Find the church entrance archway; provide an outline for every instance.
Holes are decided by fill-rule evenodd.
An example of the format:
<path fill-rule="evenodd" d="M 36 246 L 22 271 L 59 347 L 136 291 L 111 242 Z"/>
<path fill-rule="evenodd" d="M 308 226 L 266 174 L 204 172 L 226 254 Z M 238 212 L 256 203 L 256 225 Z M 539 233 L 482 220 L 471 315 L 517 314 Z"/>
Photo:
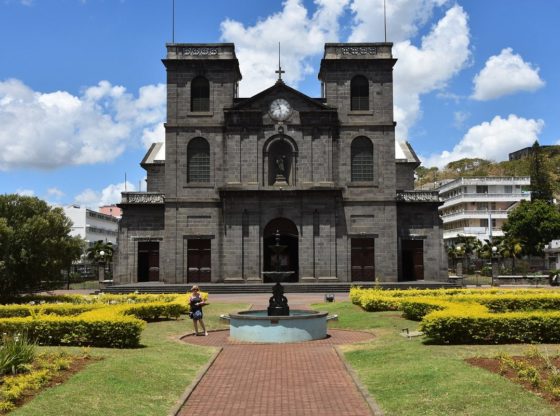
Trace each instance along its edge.
<path fill-rule="evenodd" d="M 291 220 L 284 218 L 276 218 L 268 223 L 264 229 L 263 236 L 263 271 L 276 271 L 277 267 L 282 271 L 294 271 L 292 275 L 284 280 L 286 282 L 297 282 L 299 277 L 299 234 L 296 226 Z M 274 253 L 270 246 L 276 245 L 276 234 L 277 230 L 280 236 L 279 245 L 286 246 L 285 250 L 279 254 Z M 268 279 L 265 274 L 262 280 L 266 283 L 272 283 L 272 280 Z"/>

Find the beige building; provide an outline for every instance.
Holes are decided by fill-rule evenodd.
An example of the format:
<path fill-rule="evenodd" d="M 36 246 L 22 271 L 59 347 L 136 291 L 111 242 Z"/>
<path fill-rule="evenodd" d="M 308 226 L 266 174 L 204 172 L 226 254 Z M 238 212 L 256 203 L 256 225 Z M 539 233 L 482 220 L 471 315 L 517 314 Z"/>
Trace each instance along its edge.
<path fill-rule="evenodd" d="M 442 219 L 444 228 L 443 237 L 447 245 L 451 244 L 458 235 L 477 237 L 481 241 L 503 235 L 502 227 L 508 217 L 508 213 L 522 200 L 530 200 L 530 193 L 528 189 L 530 182 L 530 177 L 463 177 L 446 183 L 437 188 L 443 203 L 439 208 L 439 212 Z"/>

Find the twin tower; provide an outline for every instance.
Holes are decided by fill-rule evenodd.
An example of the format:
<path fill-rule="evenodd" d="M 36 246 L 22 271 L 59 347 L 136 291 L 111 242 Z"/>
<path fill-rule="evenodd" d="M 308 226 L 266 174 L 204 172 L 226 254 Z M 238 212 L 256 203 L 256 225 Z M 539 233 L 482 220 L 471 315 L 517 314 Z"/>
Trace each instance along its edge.
<path fill-rule="evenodd" d="M 293 272 L 287 280 L 303 283 L 442 280 L 447 279 L 447 259 L 443 247 L 442 228 L 437 209 L 439 202 L 437 193 L 414 191 L 414 170 L 420 162 L 408 143 L 395 141 L 395 124 L 393 114 L 393 68 L 396 62 L 392 55 L 390 43 L 326 44 L 318 76 L 323 96 L 314 99 L 287 85 L 280 79 L 268 88 L 251 97 L 238 97 L 238 85 L 242 78 L 233 44 L 168 44 L 164 64 L 167 71 L 167 112 L 165 143 L 153 143 L 141 163 L 147 174 L 147 192 L 124 192 L 120 206 L 124 212 L 120 225 L 114 283 L 157 281 L 167 283 L 267 283 L 266 272 L 279 269 Z M 274 245 L 278 234 L 285 249 L 280 256 L 269 248 Z"/>

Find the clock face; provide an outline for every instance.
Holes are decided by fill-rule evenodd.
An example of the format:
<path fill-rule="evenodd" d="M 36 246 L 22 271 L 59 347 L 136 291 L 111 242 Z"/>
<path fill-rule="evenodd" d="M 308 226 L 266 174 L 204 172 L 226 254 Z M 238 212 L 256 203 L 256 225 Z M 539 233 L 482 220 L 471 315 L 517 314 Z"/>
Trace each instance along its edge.
<path fill-rule="evenodd" d="M 291 113 L 291 109 L 290 105 L 287 100 L 283 99 L 277 99 L 271 102 L 269 113 L 272 118 L 276 120 L 282 121 L 287 119 Z"/>

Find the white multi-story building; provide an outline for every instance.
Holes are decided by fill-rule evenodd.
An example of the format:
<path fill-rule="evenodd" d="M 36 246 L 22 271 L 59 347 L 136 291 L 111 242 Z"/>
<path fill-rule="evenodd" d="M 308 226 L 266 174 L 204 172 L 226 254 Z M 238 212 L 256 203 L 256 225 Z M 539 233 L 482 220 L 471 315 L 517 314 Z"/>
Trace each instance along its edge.
<path fill-rule="evenodd" d="M 463 177 L 446 183 L 438 188 L 440 197 L 443 203 L 438 210 L 443 221 L 444 231 L 444 240 L 447 245 L 451 244 L 458 235 L 477 237 L 481 241 L 504 235 L 502 227 L 507 218 L 510 211 L 522 200 L 530 200 L 530 177 Z"/>
<path fill-rule="evenodd" d="M 64 211 L 66 215 L 73 223 L 72 229 L 70 234 L 73 236 L 80 236 L 89 243 L 93 243 L 100 240 L 116 245 L 117 241 L 118 227 L 118 219 L 110 215 L 105 214 L 74 205 L 64 207 Z"/>

